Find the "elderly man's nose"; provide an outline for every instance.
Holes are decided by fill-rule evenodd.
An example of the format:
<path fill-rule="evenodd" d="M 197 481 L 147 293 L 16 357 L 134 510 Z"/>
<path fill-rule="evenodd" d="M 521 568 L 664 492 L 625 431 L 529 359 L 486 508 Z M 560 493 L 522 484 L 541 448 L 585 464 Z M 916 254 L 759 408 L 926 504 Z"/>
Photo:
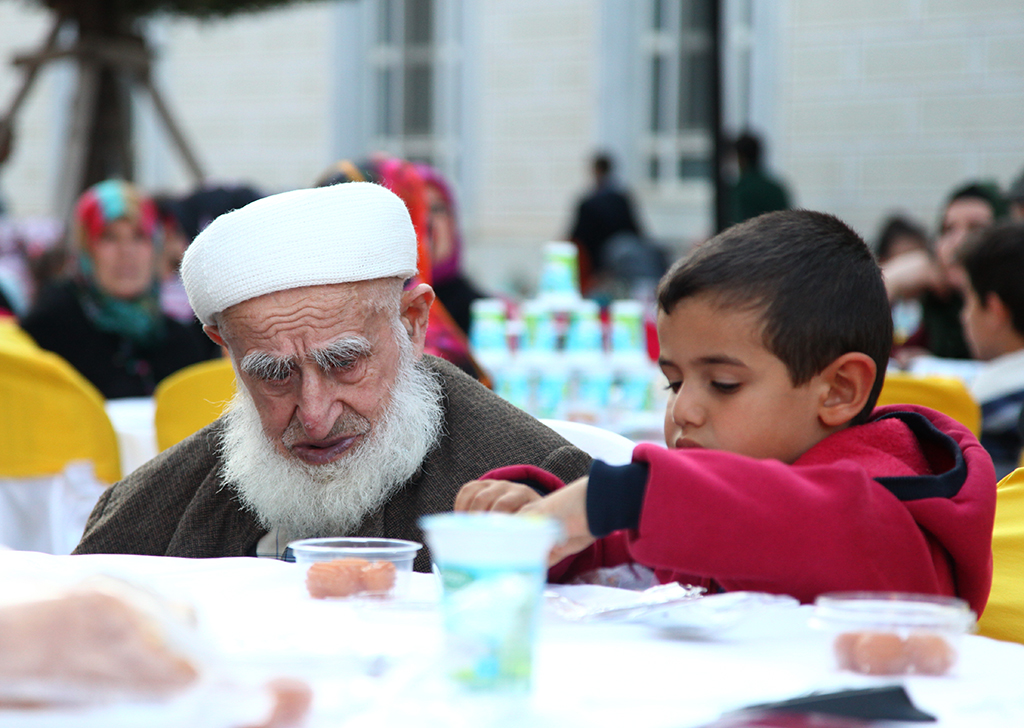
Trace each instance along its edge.
<path fill-rule="evenodd" d="M 299 393 L 298 410 L 299 419 L 307 436 L 314 439 L 322 439 L 330 433 L 336 419 L 333 415 L 335 402 L 330 390 L 318 375 L 302 376 Z"/>

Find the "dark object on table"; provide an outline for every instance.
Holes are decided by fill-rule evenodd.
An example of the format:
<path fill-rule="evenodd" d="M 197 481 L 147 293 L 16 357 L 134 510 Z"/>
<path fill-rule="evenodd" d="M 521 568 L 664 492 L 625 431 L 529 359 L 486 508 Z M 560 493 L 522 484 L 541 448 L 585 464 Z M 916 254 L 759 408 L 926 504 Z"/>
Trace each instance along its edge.
<path fill-rule="evenodd" d="M 844 690 L 839 692 L 815 694 L 774 703 L 749 706 L 745 711 L 780 711 L 784 713 L 809 713 L 822 714 L 867 720 L 893 720 L 919 722 L 936 722 L 935 717 L 918 709 L 911 701 L 903 687 L 899 685 L 874 688 Z"/>

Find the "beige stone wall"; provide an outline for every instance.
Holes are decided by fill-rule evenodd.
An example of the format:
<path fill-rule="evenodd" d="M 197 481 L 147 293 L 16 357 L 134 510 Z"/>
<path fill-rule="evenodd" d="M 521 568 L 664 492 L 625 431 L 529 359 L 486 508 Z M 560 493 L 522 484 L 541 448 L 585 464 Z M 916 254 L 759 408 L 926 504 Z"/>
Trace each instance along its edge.
<path fill-rule="evenodd" d="M 268 192 L 309 185 L 330 161 L 331 45 L 333 41 L 333 11 L 330 3 L 301 3 L 291 7 L 215 21 L 175 20 L 160 24 L 155 35 L 161 51 L 161 79 L 210 179 L 254 182 Z"/>
<path fill-rule="evenodd" d="M 269 192 L 310 184 L 330 162 L 331 60 L 334 27 L 332 3 L 310 3 L 222 20 L 161 19 L 151 22 L 150 37 L 159 58 L 154 77 L 210 180 L 251 182 Z M 68 95 L 74 78 L 69 68 L 48 67 L 18 117 L 16 150 L 0 177 L 0 188 L 15 215 L 45 215 L 53 209 Z M 137 104 L 136 151 L 139 183 L 153 190 L 189 190 L 193 182 L 154 116 L 148 97 L 141 95 Z M 40 44 L 49 27 L 49 16 L 28 3 L 0 2 L 0 47 L 5 65 L 13 49 L 29 51 Z M 0 103 L 5 105 L 15 92 L 20 76 L 7 64 L 0 69 Z"/>
<path fill-rule="evenodd" d="M 1024 167 L 1024 4 L 1013 0 L 780 0 L 777 65 L 776 126 L 770 139 L 772 164 L 790 182 L 799 205 L 836 212 L 871 239 L 885 213 L 902 209 L 932 226 L 942 199 L 958 182 L 978 176 L 1006 183 Z M 471 65 L 463 90 L 463 224 L 468 268 L 489 288 L 509 290 L 534 284 L 542 243 L 566 234 L 574 202 L 589 183 L 586 162 L 600 136 L 601 3 L 591 0 L 466 0 L 467 41 L 462 62 Z M 307 184 L 331 161 L 337 146 L 336 76 L 337 5 L 330 2 L 313 2 L 221 21 L 161 20 L 153 24 L 153 40 L 161 56 L 156 76 L 212 180 L 250 181 L 270 192 Z M 42 215 L 52 209 L 60 165 L 63 109 L 73 82 L 69 72 L 46 71 L 19 118 L 16 153 L 0 174 L 0 190 L 17 215 Z M 47 14 L 32 3 L 0 2 L 0 105 L 12 98 L 19 78 L 7 64 L 10 52 L 34 48 L 48 31 Z M 162 189 L 186 189 L 190 180 L 151 116 L 139 126 L 140 183 Z M 638 188 L 646 219 L 657 236 L 692 235 L 701 216 L 693 213 L 711 202 L 695 193 L 684 199 Z"/>
<path fill-rule="evenodd" d="M 464 221 L 466 238 L 477 243 L 467 247 L 467 264 L 474 276 L 488 286 L 534 286 L 542 242 L 565 237 L 570 221 L 570 209 L 576 197 L 589 183 L 586 161 L 592 151 L 596 121 L 596 4 L 587 0 L 516 0 L 482 0 L 475 12 L 479 35 L 474 41 L 480 50 L 477 89 L 467 89 L 467 93 L 478 93 L 476 108 L 477 140 L 470 163 L 477 171 L 478 183 L 473 190 L 475 215 Z"/>
<path fill-rule="evenodd" d="M 46 216 L 54 205 L 59 164 L 57 145 L 62 119 L 59 101 L 68 73 L 56 67 L 49 72 L 40 75 L 16 118 L 14 152 L 0 171 L 0 194 L 12 214 L 23 216 Z M 22 74 L 9 64 L 13 55 L 33 51 L 42 44 L 51 27 L 48 12 L 34 5 L 22 2 L 0 2 L 0 75 L 0 114 L 5 113 L 22 83 Z"/>
<path fill-rule="evenodd" d="M 941 205 L 952 188 L 972 178 L 990 179 L 1005 186 L 1024 169 L 1024 5 L 1014 0 L 877 0 L 865 1 L 789 0 L 782 47 L 783 58 L 780 108 L 783 121 L 776 156 L 777 166 L 792 182 L 800 205 L 836 212 L 872 240 L 887 212 L 903 210 L 934 230 Z"/>

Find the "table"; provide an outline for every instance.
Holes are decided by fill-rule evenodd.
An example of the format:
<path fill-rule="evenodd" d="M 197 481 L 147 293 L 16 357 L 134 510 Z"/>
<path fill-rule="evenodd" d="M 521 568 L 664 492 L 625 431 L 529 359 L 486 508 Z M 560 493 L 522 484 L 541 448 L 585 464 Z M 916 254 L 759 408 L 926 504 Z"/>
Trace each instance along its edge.
<path fill-rule="evenodd" d="M 54 712 L 44 715 L 0 714 L 4 727 L 115 728 L 132 725 L 225 728 L 253 722 L 270 703 L 262 682 L 272 676 L 289 675 L 306 679 L 316 691 L 309 727 L 362 728 L 501 725 L 539 727 L 701 726 L 725 711 L 753 703 L 790 698 L 810 691 L 893 683 L 894 679 L 872 678 L 835 671 L 824 651 L 822 637 L 807 626 L 808 607 L 769 607 L 728 632 L 702 640 L 672 639 L 643 624 L 569 622 L 547 611 L 540 635 L 535 694 L 525 715 L 499 723 L 483 704 L 451 701 L 440 681 L 438 665 L 441 643 L 437 583 L 432 575 L 414 574 L 412 597 L 403 603 L 356 603 L 314 600 L 305 595 L 303 566 L 247 557 L 199 560 L 135 556 L 52 556 L 28 552 L 0 552 L 0 581 L 8 594 L 17 577 L 75 579 L 94 573 L 114 574 L 194 605 L 216 679 L 169 706 L 115 706 L 74 714 Z M 903 677 L 902 682 L 918 707 L 939 717 L 939 728 L 1024 726 L 1024 646 L 971 635 L 962 644 L 960 661 L 953 674 L 943 677 Z M 560 587 L 563 594 L 579 596 L 586 587 Z"/>

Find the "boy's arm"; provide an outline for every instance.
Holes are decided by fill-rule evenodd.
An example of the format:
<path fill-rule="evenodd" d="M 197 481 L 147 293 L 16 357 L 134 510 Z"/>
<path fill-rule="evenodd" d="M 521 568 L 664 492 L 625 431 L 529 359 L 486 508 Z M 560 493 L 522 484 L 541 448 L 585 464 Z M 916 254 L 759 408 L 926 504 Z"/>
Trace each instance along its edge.
<path fill-rule="evenodd" d="M 792 466 L 770 460 L 757 460 L 723 452 L 701 451 L 672 451 L 641 444 L 634 453 L 634 461 L 646 461 L 649 470 L 643 504 L 636 530 L 630 532 L 629 549 L 635 560 L 645 565 L 714 579 L 727 590 L 753 590 L 792 594 L 806 603 L 822 592 L 837 590 L 890 590 L 942 594 L 953 593 L 952 577 L 946 558 L 936 558 L 932 545 L 906 506 L 852 461 L 818 466 Z"/>
<path fill-rule="evenodd" d="M 549 581 L 564 582 L 592 570 L 631 562 L 623 531 L 610 533 L 611 528 L 601 533 L 604 537 L 597 541 L 591 533 L 587 510 L 587 478 L 581 478 L 567 486 L 555 475 L 536 466 L 520 465 L 500 468 L 486 473 L 482 479 L 466 483 L 457 494 L 454 510 L 461 511 L 533 512 L 557 518 L 563 525 L 567 540 L 556 547 L 552 554 Z M 633 479 L 633 484 L 640 487 L 639 493 L 630 495 L 634 506 L 623 508 L 610 502 L 594 517 L 594 522 L 606 529 L 619 512 L 633 511 L 638 514 L 646 466 L 640 466 L 642 474 L 639 480 Z M 593 461 L 590 474 L 610 467 L 599 461 Z"/>

